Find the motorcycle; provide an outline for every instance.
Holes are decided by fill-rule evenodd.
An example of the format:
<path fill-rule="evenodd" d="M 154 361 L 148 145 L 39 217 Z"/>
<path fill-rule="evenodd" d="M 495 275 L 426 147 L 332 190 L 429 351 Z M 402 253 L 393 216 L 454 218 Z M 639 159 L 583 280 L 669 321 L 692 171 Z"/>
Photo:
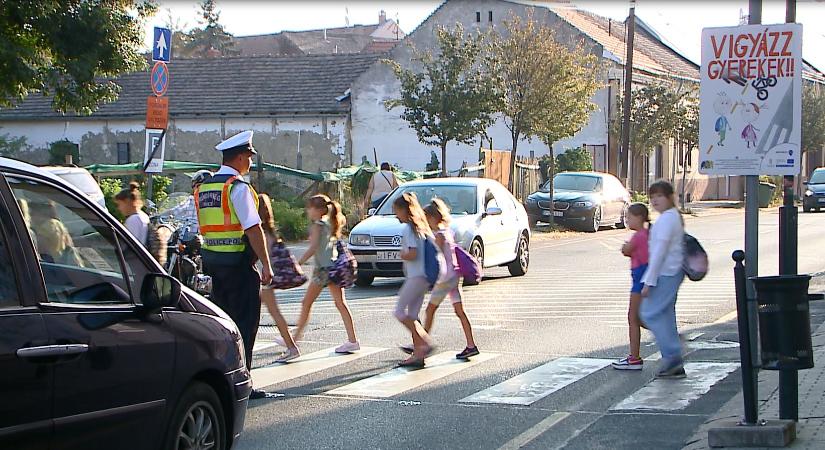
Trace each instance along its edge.
<path fill-rule="evenodd" d="M 197 220 L 191 213 L 193 207 L 190 193 L 174 193 L 157 207 L 157 214 L 149 219 L 165 234 L 168 234 L 167 255 L 164 267 L 168 273 L 180 281 L 184 285 L 206 297 L 211 293 L 212 285 L 211 277 L 204 274 L 201 253 L 203 238 L 198 232 L 198 225 Z"/>

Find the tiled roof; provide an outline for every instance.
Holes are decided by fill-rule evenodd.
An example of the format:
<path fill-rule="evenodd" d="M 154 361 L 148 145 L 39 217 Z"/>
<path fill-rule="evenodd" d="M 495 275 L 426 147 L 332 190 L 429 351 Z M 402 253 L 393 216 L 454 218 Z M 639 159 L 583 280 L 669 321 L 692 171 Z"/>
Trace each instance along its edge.
<path fill-rule="evenodd" d="M 668 75 L 694 79 L 699 79 L 699 67 L 685 58 L 658 38 L 649 26 L 637 20 L 634 46 L 633 63 L 634 68 L 658 75 Z M 626 33 L 624 22 L 611 20 L 585 11 L 569 8 L 551 8 L 554 13 L 599 43 L 621 63 L 625 61 L 626 53 L 625 39 Z"/>
<path fill-rule="evenodd" d="M 264 115 L 314 113 L 346 113 L 351 105 L 346 101 L 340 101 L 335 98 L 342 96 L 356 78 L 374 64 L 384 54 L 358 54 L 354 55 L 329 55 L 286 57 L 267 56 L 183 59 L 173 60 L 169 65 L 171 80 L 168 93 L 170 116 L 205 116 L 259 114 Z M 91 118 L 107 118 L 145 116 L 147 96 L 151 95 L 148 70 L 124 75 L 115 80 L 123 88 L 117 101 L 102 106 Z M 61 116 L 51 110 L 50 99 L 39 95 L 32 95 L 15 108 L 0 109 L 0 120 L 41 119 L 56 118 Z"/>
<path fill-rule="evenodd" d="M 286 31 L 270 34 L 251 36 L 233 37 L 235 50 L 240 51 L 242 56 L 265 55 L 333 54 L 371 52 L 379 52 L 388 46 L 379 44 L 374 46 L 375 42 L 385 41 L 387 39 L 372 34 L 396 29 L 397 25 L 391 19 L 382 24 L 366 25 L 357 25 L 349 27 L 334 28 L 300 31 Z M 405 36 L 402 30 L 398 29 L 400 39 Z"/>

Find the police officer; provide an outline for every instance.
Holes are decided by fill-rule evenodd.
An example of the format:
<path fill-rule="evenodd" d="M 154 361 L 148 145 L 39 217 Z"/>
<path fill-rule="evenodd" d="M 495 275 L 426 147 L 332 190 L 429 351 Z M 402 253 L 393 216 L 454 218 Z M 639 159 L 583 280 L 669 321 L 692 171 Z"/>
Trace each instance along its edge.
<path fill-rule="evenodd" d="M 218 144 L 215 148 L 222 153 L 223 162 L 219 170 L 196 189 L 195 195 L 200 231 L 204 238 L 202 254 L 207 272 L 212 278 L 211 300 L 223 309 L 237 324 L 244 343 L 247 368 L 251 370 L 252 352 L 259 324 L 261 308 L 259 294 L 261 282 L 268 285 L 271 281 L 272 272 L 257 206 L 257 195 L 252 187 L 241 178 L 250 171 L 253 155 L 257 154 L 252 145 L 253 131 L 244 131 Z M 263 398 L 268 394 L 259 390 L 253 390 L 250 399 Z M 258 274 L 255 265 L 257 259 L 263 263 L 262 275 Z"/>

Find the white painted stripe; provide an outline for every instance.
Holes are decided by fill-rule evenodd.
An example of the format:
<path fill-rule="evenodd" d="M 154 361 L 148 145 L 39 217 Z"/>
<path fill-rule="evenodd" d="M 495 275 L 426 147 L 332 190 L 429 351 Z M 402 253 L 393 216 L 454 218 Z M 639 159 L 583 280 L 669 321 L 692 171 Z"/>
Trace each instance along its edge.
<path fill-rule="evenodd" d="M 611 364 L 611 360 L 605 359 L 562 357 L 509 379 L 503 382 L 465 398 L 459 401 L 466 403 L 488 403 L 522 405 L 527 406 Z"/>
<path fill-rule="evenodd" d="M 425 368 L 418 370 L 411 370 L 404 368 L 396 368 L 372 377 L 366 378 L 330 391 L 327 393 L 337 395 L 382 398 L 387 398 L 424 385 L 453 374 L 494 358 L 499 355 L 492 353 L 483 353 L 467 361 L 456 360 L 454 352 L 444 352 L 427 359 L 427 364 Z"/>
<path fill-rule="evenodd" d="M 685 370 L 688 378 L 682 379 L 655 379 L 616 405 L 610 410 L 649 410 L 672 411 L 684 409 L 693 401 L 710 391 L 711 387 L 737 369 L 739 365 L 735 363 L 694 362 L 685 364 Z"/>
<path fill-rule="evenodd" d="M 296 378 L 304 376 L 350 362 L 386 350 L 385 348 L 369 347 L 362 347 L 359 352 L 351 354 L 334 354 L 334 347 L 325 349 L 305 355 L 287 364 L 275 364 L 253 369 L 252 374 L 253 383 L 256 388 L 262 388 Z"/>
<path fill-rule="evenodd" d="M 571 414 L 567 412 L 556 412 L 541 421 L 537 424 L 522 433 L 500 447 L 499 450 L 516 450 L 522 448 L 534 440 L 542 434 L 566 418 Z"/>
<path fill-rule="evenodd" d="M 273 342 L 266 342 L 256 341 L 254 346 L 253 348 L 253 352 L 256 352 L 264 350 L 273 347 L 277 346 L 277 344 Z"/>

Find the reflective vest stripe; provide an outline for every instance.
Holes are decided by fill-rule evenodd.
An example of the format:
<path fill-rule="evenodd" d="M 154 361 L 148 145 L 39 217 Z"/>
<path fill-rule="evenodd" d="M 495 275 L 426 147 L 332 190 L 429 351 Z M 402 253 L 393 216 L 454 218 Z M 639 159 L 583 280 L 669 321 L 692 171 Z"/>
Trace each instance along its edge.
<path fill-rule="evenodd" d="M 222 207 L 224 215 L 224 224 L 225 228 L 220 230 L 212 230 L 217 232 L 224 231 L 234 231 L 243 230 L 238 223 L 237 227 L 233 226 L 231 217 L 232 213 L 230 203 L 229 188 L 233 185 L 231 184 L 239 178 L 236 175 L 228 179 L 223 186 L 222 195 Z"/>

